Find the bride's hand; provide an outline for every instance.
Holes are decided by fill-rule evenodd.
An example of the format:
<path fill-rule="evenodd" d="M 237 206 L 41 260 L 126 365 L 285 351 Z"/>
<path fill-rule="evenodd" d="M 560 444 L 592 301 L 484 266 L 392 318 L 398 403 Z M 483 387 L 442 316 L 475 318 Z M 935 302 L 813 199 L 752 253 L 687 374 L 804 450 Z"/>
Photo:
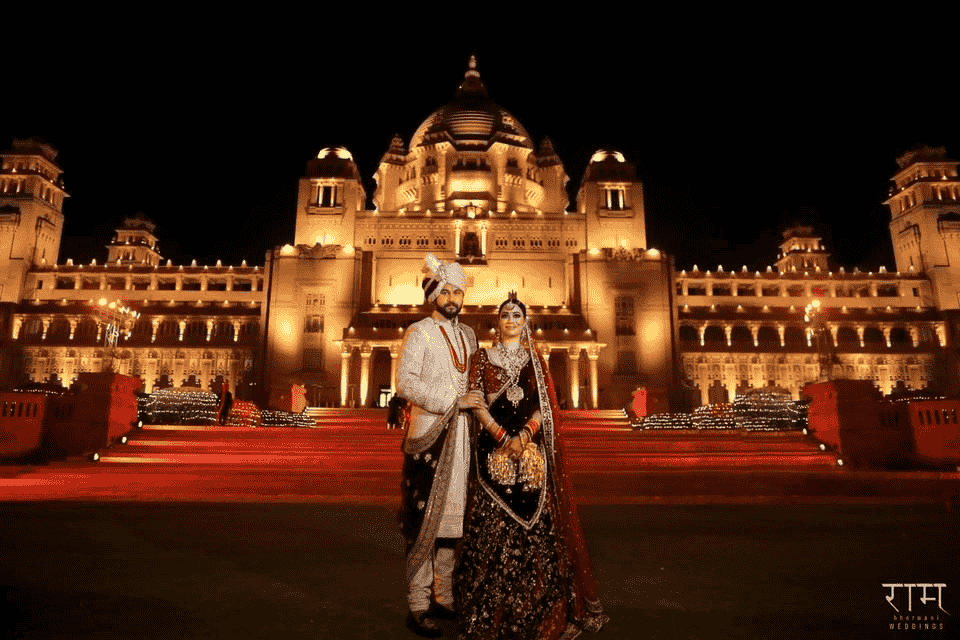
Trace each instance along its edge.
<path fill-rule="evenodd" d="M 522 439 L 518 436 L 516 436 L 511 438 L 503 445 L 504 449 L 509 456 L 511 460 L 519 460 L 523 452 L 524 445 Z"/>

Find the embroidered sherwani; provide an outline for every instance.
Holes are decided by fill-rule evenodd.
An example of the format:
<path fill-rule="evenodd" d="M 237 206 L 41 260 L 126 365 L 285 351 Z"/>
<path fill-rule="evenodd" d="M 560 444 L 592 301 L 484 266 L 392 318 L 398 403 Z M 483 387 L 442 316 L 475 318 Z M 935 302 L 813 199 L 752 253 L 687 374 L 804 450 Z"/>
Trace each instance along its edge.
<path fill-rule="evenodd" d="M 432 316 L 413 324 L 407 329 L 399 358 L 397 374 L 398 395 L 412 402 L 410 426 L 402 444 L 405 455 L 402 486 L 401 528 L 407 547 L 407 576 L 411 611 L 427 607 L 429 591 L 423 584 L 437 574 L 438 587 L 437 600 L 449 607 L 453 605 L 451 588 L 452 552 L 434 558 L 436 538 L 457 538 L 462 536 L 470 458 L 468 418 L 457 409 L 457 401 L 466 393 L 469 359 L 478 346 L 474 332 L 456 320 L 450 321 L 436 311 Z"/>

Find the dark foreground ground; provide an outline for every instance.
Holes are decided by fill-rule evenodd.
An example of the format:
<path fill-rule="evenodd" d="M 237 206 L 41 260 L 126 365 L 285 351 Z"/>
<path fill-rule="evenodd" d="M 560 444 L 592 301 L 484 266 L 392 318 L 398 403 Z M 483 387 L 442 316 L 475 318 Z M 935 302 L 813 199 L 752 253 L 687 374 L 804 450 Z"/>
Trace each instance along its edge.
<path fill-rule="evenodd" d="M 4 639 L 305 638 L 392 639 L 413 637 L 403 627 L 405 608 L 401 544 L 391 509 L 307 504 L 248 504 L 20 502 L 0 504 L 0 613 Z M 960 610 L 960 513 L 935 506 L 782 505 L 778 506 L 633 506 L 583 506 L 582 513 L 602 598 L 612 620 L 597 640 L 644 638 L 710 639 L 729 638 L 958 638 Z M 921 604 L 919 588 L 912 592 L 913 616 L 940 615 L 936 630 L 890 631 L 895 612 L 884 598 L 891 583 L 946 583 L 939 612 L 936 600 Z M 893 603 L 907 616 L 906 589 L 900 589 Z"/>

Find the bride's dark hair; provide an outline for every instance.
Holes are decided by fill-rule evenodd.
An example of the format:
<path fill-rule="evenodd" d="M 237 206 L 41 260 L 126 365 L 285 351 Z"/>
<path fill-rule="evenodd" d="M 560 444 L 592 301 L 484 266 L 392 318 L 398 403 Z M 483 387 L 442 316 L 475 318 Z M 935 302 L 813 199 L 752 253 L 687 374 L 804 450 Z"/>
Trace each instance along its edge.
<path fill-rule="evenodd" d="M 527 315 L 526 305 L 517 298 L 515 291 L 511 291 L 507 300 L 503 301 L 499 306 L 498 311 L 498 317 L 503 309 L 507 304 L 514 304 L 520 307 L 523 313 L 525 319 Z"/>

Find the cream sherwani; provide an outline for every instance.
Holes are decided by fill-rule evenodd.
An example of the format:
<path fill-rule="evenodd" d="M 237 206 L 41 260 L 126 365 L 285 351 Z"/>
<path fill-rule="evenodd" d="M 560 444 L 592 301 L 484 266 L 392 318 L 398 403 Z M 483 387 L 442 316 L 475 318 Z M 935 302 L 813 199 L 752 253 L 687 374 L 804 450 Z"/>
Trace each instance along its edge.
<path fill-rule="evenodd" d="M 474 332 L 456 320 L 451 321 L 436 311 L 432 316 L 411 325 L 406 332 L 398 363 L 397 378 L 398 394 L 412 402 L 410 426 L 405 440 L 414 441 L 428 434 L 442 416 L 466 393 L 469 359 L 478 346 Z M 445 495 L 436 497 L 441 516 L 436 538 L 457 538 L 462 536 L 470 458 L 468 420 L 465 415 L 458 415 L 454 419 L 444 447 L 452 447 L 452 471 Z M 417 571 L 417 576 L 411 580 L 409 597 L 411 610 L 423 610 L 429 601 L 429 586 L 436 574 L 438 601 L 448 606 L 452 605 L 452 592 L 449 588 L 452 570 L 452 552 L 437 555 L 434 562 L 428 562 Z M 454 353 L 464 372 L 458 371 L 454 361 Z"/>

